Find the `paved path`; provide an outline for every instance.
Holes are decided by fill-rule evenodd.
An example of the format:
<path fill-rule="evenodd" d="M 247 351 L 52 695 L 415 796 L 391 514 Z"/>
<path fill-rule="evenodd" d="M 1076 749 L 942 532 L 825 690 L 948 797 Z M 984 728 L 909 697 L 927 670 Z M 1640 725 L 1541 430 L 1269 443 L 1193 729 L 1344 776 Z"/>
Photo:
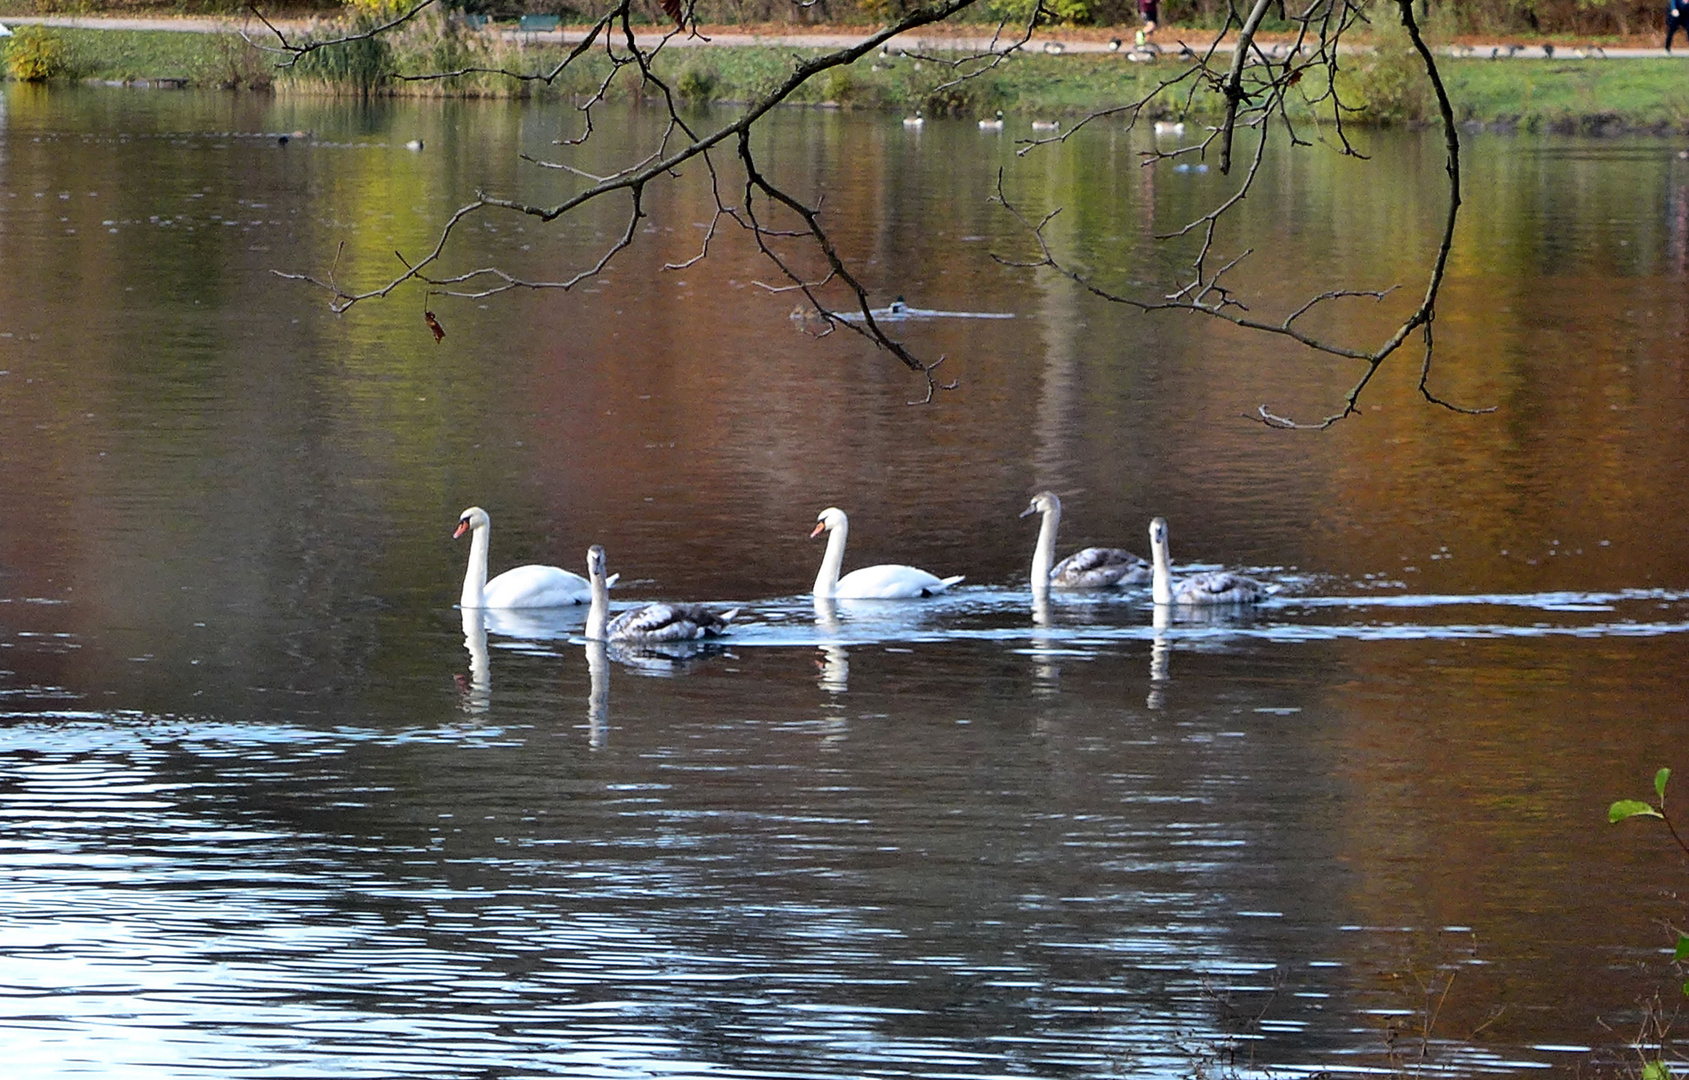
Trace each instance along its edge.
<path fill-rule="evenodd" d="M 203 17 L 143 18 L 96 16 L 6 16 L 0 22 L 11 25 L 34 24 L 73 28 L 125 30 L 153 30 L 210 33 L 244 30 L 251 36 L 269 35 L 267 28 L 256 19 Z M 1608 49 L 1500 43 L 1443 47 L 1438 51 L 1454 57 L 1588 60 L 1592 59 L 1689 58 L 1689 48 L 1669 55 L 1662 48 L 1616 47 Z M 725 31 L 702 37 L 674 36 L 667 47 L 724 46 L 777 46 L 799 48 L 843 48 L 861 41 L 861 35 L 835 32 L 759 34 Z M 985 51 L 995 45 L 990 37 L 935 33 L 929 29 L 900 35 L 892 41 L 892 48 L 902 51 Z M 1101 39 L 1063 35 L 1038 35 L 1027 44 L 1028 51 L 1051 54 L 1132 52 L 1130 39 Z M 500 27 L 506 37 L 553 43 L 577 42 L 585 36 L 582 28 L 565 28 L 559 31 L 525 32 Z M 1178 53 L 1181 44 L 1168 29 L 1156 40 L 1163 53 Z M 661 33 L 640 34 L 635 38 L 643 46 L 655 46 L 662 38 Z M 1208 47 L 1208 41 L 1193 31 L 1188 44 L 1199 53 Z M 299 21 L 281 21 L 276 24 L 288 33 L 300 32 L 305 24 Z M 1220 51 L 1229 52 L 1232 46 L 1222 43 Z"/>

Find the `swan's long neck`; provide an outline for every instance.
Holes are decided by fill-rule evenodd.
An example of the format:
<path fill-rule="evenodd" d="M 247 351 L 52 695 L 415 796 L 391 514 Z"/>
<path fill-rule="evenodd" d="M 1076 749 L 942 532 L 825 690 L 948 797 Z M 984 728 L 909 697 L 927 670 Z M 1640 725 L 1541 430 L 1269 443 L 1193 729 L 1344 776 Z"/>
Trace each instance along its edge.
<path fill-rule="evenodd" d="M 490 525 L 482 525 L 472 529 L 469 559 L 459 606 L 465 608 L 483 608 L 483 593 L 487 578 Z"/>
<path fill-rule="evenodd" d="M 585 630 L 585 636 L 589 641 L 602 642 L 606 640 L 606 629 L 608 613 L 608 583 L 600 567 L 594 565 L 591 569 L 591 600 Z"/>
<path fill-rule="evenodd" d="M 827 545 L 820 569 L 814 583 L 813 593 L 815 597 L 829 598 L 835 595 L 845 550 L 848 527 L 847 523 L 841 522 L 829 531 Z"/>
<path fill-rule="evenodd" d="M 1054 565 L 1055 542 L 1060 516 L 1060 508 L 1052 506 L 1044 510 L 1031 566 L 1030 580 L 1033 591 L 1048 590 L 1050 583 L 1050 575 Z"/>
<path fill-rule="evenodd" d="M 1153 563 L 1152 592 L 1153 602 L 1157 604 L 1170 604 L 1172 600 L 1169 547 L 1164 530 L 1156 535 L 1152 535 L 1152 551 Z"/>

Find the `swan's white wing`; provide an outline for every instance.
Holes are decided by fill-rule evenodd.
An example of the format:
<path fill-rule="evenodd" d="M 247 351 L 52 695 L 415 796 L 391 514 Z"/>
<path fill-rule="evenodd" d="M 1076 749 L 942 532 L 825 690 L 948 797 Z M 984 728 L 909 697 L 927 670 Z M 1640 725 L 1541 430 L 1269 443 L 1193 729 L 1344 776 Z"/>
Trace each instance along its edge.
<path fill-rule="evenodd" d="M 1091 547 L 1074 553 L 1057 564 L 1051 571 L 1051 585 L 1063 588 L 1103 588 L 1147 583 L 1152 577 L 1152 566 L 1147 561 L 1124 549 Z"/>
<path fill-rule="evenodd" d="M 839 579 L 835 594 L 838 599 L 905 599 L 936 595 L 964 578 L 960 576 L 942 579 L 926 571 L 904 565 L 885 564 L 857 569 Z"/>
<path fill-rule="evenodd" d="M 590 583 L 581 576 L 557 567 L 532 564 L 509 570 L 488 581 L 483 592 L 483 606 L 487 608 L 534 608 L 559 607 L 587 603 L 590 599 Z"/>

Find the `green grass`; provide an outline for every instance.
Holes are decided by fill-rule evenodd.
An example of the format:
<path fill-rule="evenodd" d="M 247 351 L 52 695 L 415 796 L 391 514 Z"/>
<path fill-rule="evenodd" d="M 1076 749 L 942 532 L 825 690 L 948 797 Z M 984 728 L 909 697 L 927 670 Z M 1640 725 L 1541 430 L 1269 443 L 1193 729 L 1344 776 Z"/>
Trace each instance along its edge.
<path fill-rule="evenodd" d="M 1636 59 L 1597 61 L 1526 60 L 1450 60 L 1440 64 L 1458 118 L 1465 122 L 1512 125 L 1529 130 L 1571 131 L 1619 128 L 1681 132 L 1689 127 L 1689 69 L 1682 60 Z"/>
<path fill-rule="evenodd" d="M 166 31 L 141 31 L 53 28 L 51 33 L 63 43 L 67 79 L 129 80 L 159 78 L 184 78 L 194 85 L 212 86 L 235 85 L 263 85 L 268 79 L 267 63 L 237 36 Z"/>

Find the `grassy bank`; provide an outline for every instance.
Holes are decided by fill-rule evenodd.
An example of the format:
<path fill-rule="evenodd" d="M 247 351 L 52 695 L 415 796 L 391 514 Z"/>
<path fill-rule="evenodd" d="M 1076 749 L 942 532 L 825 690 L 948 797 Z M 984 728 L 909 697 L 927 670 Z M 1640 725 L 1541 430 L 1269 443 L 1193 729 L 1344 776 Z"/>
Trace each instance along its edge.
<path fill-rule="evenodd" d="M 1487 127 L 1568 132 L 1636 130 L 1662 132 L 1689 132 L 1689 65 L 1674 59 L 1632 59 L 1601 61 L 1525 61 L 1453 60 L 1442 65 L 1450 96 L 1462 121 Z"/>
<path fill-rule="evenodd" d="M 594 92 L 610 70 L 601 56 L 589 57 L 549 85 L 484 74 L 442 81 L 404 82 L 383 78 L 388 71 L 417 72 L 479 65 L 541 71 L 561 58 L 561 47 L 532 44 L 430 23 L 362 52 L 321 53 L 291 72 L 275 70 L 273 60 L 231 35 L 148 31 L 56 29 L 49 32 L 61 59 L 56 79 L 114 81 L 174 79 L 199 87 L 271 87 L 282 93 L 357 93 L 365 85 L 377 94 L 570 97 Z M 1107 54 L 1032 55 L 1008 60 L 973 80 L 939 90 L 954 74 L 946 65 L 900 56 L 873 56 L 824 74 L 793 95 L 796 103 L 885 110 L 925 109 L 929 115 L 984 116 L 996 111 L 1068 116 L 1136 100 L 1178 69 L 1177 60 L 1138 65 Z M 1679 60 L 1528 60 L 1444 59 L 1441 68 L 1462 122 L 1477 126 L 1560 131 L 1689 131 L 1689 67 Z M 665 49 L 655 67 L 685 99 L 697 104 L 748 101 L 779 83 L 795 57 L 815 53 L 785 46 Z M 1429 116 L 1429 104 L 1409 59 L 1383 49 L 1352 60 L 1344 82 L 1345 97 L 1363 105 L 1362 121 L 1411 123 Z M 1217 105 L 1212 95 L 1164 91 L 1150 111 L 1163 116 L 1191 106 L 1200 118 Z M 635 73 L 626 69 L 612 86 L 611 98 L 627 98 L 641 91 Z M 12 38 L 4 46 L 8 59 L 21 38 Z"/>
<path fill-rule="evenodd" d="M 52 71 L 49 81 L 84 80 L 123 81 L 171 79 L 196 87 L 269 87 L 274 75 L 271 64 L 236 35 L 154 31 L 55 29 L 41 33 L 32 27 L 18 27 L 17 36 L 0 40 L 0 69 L 15 77 L 9 64 L 18 50 L 26 49 L 40 53 Z"/>

